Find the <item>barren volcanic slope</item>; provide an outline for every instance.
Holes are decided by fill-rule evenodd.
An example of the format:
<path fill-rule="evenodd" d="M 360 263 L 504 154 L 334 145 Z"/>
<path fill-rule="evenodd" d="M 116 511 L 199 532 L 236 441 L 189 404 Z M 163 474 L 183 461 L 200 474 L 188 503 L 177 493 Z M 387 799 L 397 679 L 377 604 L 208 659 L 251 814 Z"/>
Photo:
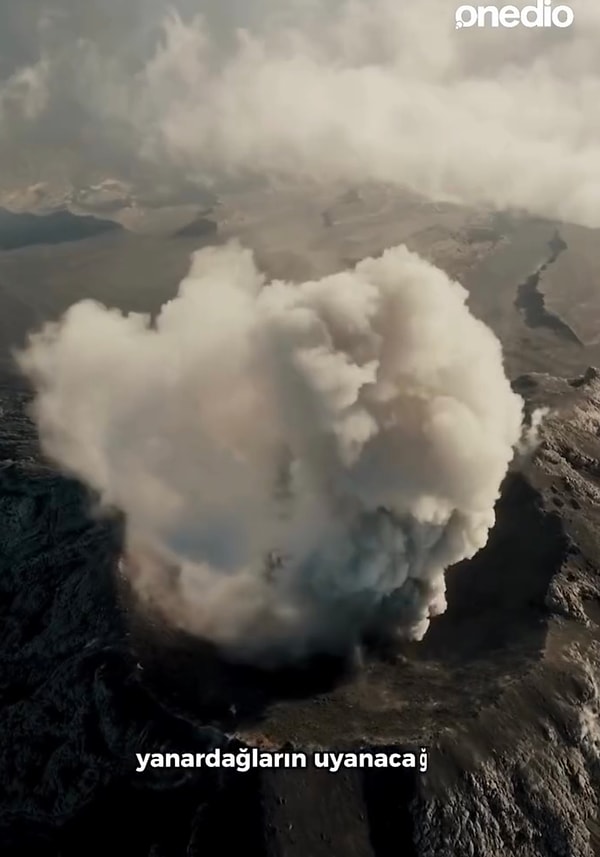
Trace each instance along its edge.
<path fill-rule="evenodd" d="M 555 223 L 494 223 L 494 232 L 474 233 L 441 219 L 435 236 L 421 220 L 411 239 L 450 268 L 461 258 L 475 311 L 495 328 L 506 344 L 515 387 L 533 407 L 551 406 L 534 459 L 519 462 L 506 479 L 490 544 L 473 559 L 448 572 L 448 612 L 436 620 L 424 641 L 393 652 L 370 652 L 361 666 L 319 659 L 300 669 L 268 674 L 223 664 L 208 647 L 148 625 L 133 615 L 117 570 L 123 537 L 119 517 L 100 517 L 85 490 L 43 463 L 26 409 L 29 393 L 8 375 L 0 399 L 0 502 L 2 506 L 0 598 L 1 789 L 0 840 L 3 855 L 127 854 L 154 857 L 237 852 L 253 855 L 383 857 L 400 852 L 425 857 L 594 855 L 600 735 L 598 731 L 599 607 L 598 491 L 600 468 L 600 377 L 594 369 L 578 372 L 593 352 L 561 338 L 555 327 L 531 327 L 518 302 L 519 287 L 551 257 Z M 230 742 L 303 748 L 357 746 L 430 747 L 428 775 L 351 770 L 337 775 L 312 770 L 245 773 L 161 770 L 135 774 L 135 754 L 165 750 L 188 752 Z M 111 259 L 105 242 L 113 241 L 137 290 L 124 295 L 123 303 L 143 308 L 143 280 L 152 266 L 139 252 L 154 245 L 162 263 L 149 298 L 151 310 L 180 275 L 192 238 L 145 239 L 125 234 L 43 251 L 57 272 L 69 259 L 77 269 Z M 355 198 L 327 206 L 329 229 L 339 233 L 323 251 L 322 263 L 333 266 L 350 239 L 341 224 Z M 10 297 L 18 296 L 20 279 L 41 264 L 40 251 L 21 250 L 0 257 L 0 271 L 12 273 Z M 74 299 L 74 275 L 56 305 L 39 310 L 32 285 L 25 294 L 28 325 Z M 567 381 L 546 373 L 554 361 L 576 370 Z M 284 264 L 282 255 L 264 244 L 258 247 L 273 266 Z M 305 236 L 318 234 L 308 213 Z M 115 283 L 86 288 L 115 290 Z"/>

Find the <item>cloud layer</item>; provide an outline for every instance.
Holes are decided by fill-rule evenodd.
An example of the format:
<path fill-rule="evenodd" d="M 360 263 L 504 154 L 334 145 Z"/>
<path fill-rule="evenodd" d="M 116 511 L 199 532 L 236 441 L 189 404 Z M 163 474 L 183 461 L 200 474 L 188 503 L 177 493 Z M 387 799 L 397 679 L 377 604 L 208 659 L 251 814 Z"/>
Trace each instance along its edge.
<path fill-rule="evenodd" d="M 346 0 L 300 4 L 292 1 L 205 3 L 198 17 L 196 4 L 182 3 L 168 11 L 158 3 L 143 6 L 127 0 L 112 27 L 93 14 L 46 17 L 30 38 L 40 56 L 25 68 L 13 67 L 0 98 L 0 143 L 23 138 L 19 127 L 39 129 L 39 141 L 64 143 L 83 136 L 92 161 L 123 170 L 142 164 L 202 183 L 253 172 L 296 180 L 383 181 L 409 187 L 425 195 L 499 207 L 514 207 L 591 226 L 600 226 L 600 141 L 597 106 L 600 101 L 600 8 L 594 0 L 572 0 L 576 23 L 569 30 L 455 30 L 454 5 L 446 0 Z"/>

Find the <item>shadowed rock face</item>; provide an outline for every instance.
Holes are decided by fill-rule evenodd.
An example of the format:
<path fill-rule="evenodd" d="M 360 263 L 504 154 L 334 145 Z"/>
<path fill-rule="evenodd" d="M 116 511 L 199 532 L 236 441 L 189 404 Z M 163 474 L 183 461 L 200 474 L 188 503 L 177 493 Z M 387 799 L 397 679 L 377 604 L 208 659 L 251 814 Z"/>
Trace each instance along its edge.
<path fill-rule="evenodd" d="M 105 220 L 90 216 L 79 216 L 66 211 L 58 211 L 42 215 L 37 215 L 26 213 L 14 213 L 0 208 L 0 250 L 12 250 L 38 244 L 57 244 L 81 240 L 110 232 L 121 231 L 123 227 L 110 220 Z"/>
<path fill-rule="evenodd" d="M 486 548 L 473 560 L 448 573 L 448 613 L 436 619 L 425 641 L 398 652 L 370 652 L 362 669 L 326 661 L 268 675 L 223 664 L 207 646 L 163 632 L 132 614 L 115 572 L 122 547 L 119 519 L 98 518 L 84 489 L 42 465 L 24 408 L 28 394 L 5 386 L 1 391 L 0 468 L 1 541 L 0 554 L 0 778 L 0 840 L 3 854 L 69 855 L 118 853 L 127 834 L 136 856 L 213 854 L 206 843 L 219 842 L 219 854 L 240 850 L 252 855 L 358 855 L 386 857 L 403 848 L 408 855 L 591 855 L 586 824 L 594 810 L 595 752 L 581 724 L 595 712 L 595 624 L 587 618 L 598 598 L 594 548 L 593 464 L 600 458 L 594 420 L 600 393 L 595 372 L 572 384 L 536 376 L 519 382 L 536 403 L 549 398 L 560 413 L 549 422 L 538 458 L 508 478 L 498 508 L 498 523 Z M 408 771 L 265 771 L 246 774 L 158 769 L 135 774 L 135 752 L 194 752 L 227 742 L 226 730 L 249 742 L 314 746 L 427 744 L 431 750 L 429 774 L 423 778 Z"/>

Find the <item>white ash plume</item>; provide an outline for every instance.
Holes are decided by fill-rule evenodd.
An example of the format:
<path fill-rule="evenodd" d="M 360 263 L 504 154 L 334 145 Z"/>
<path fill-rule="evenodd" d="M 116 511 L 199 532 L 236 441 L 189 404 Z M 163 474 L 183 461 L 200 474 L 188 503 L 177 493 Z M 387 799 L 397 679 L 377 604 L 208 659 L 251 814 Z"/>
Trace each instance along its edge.
<path fill-rule="evenodd" d="M 44 450 L 61 467 L 93 487 L 106 505 L 118 507 L 126 514 L 130 574 L 135 590 L 174 623 L 217 644 L 234 657 L 269 664 L 321 650 L 336 651 L 358 643 L 364 633 L 377 630 L 420 639 L 432 618 L 445 610 L 444 570 L 486 544 L 500 487 L 522 434 L 523 404 L 505 376 L 501 347 L 493 333 L 469 312 L 463 287 L 402 246 L 349 270 L 299 285 L 264 279 L 250 251 L 233 243 L 198 252 L 176 298 L 165 305 L 155 322 L 84 301 L 72 307 L 61 321 L 32 336 L 19 364 L 37 388 L 35 411 Z"/>

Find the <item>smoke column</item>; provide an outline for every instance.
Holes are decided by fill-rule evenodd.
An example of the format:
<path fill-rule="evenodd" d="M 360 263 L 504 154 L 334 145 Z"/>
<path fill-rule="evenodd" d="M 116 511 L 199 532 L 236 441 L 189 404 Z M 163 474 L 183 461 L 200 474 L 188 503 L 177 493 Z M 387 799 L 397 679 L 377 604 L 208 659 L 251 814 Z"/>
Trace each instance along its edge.
<path fill-rule="evenodd" d="M 522 433 L 522 400 L 514 394 L 504 373 L 500 344 L 490 330 L 468 312 L 464 288 L 402 246 L 389 250 L 380 258 L 363 260 L 354 269 L 301 285 L 264 279 L 250 251 L 233 243 L 197 252 L 176 297 L 164 306 L 155 322 L 84 301 L 72 307 L 60 321 L 33 335 L 19 363 L 37 388 L 36 415 L 45 452 L 64 469 L 95 488 L 105 504 L 126 512 L 128 567 L 137 594 L 174 623 L 217 644 L 234 657 L 271 665 L 318 650 L 339 651 L 373 630 L 418 639 L 424 635 L 431 618 L 445 610 L 444 569 L 476 552 L 486 543 L 502 481 Z"/>

